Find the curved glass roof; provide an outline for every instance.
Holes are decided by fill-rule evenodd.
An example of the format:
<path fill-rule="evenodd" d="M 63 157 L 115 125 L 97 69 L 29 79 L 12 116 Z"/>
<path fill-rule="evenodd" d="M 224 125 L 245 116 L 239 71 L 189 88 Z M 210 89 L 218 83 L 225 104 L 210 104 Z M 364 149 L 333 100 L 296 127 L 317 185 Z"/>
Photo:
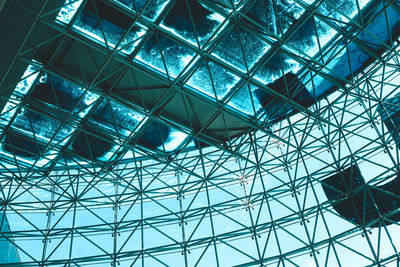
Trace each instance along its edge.
<path fill-rule="evenodd" d="M 0 7 L 0 36 L 3 46 L 0 53 L 0 190 L 0 264 L 13 266 L 223 266 L 397 266 L 399 261 L 400 182 L 399 178 L 400 120 L 400 84 L 399 69 L 400 1 L 356 0 L 65 0 L 41 1 L 5 1 Z"/>

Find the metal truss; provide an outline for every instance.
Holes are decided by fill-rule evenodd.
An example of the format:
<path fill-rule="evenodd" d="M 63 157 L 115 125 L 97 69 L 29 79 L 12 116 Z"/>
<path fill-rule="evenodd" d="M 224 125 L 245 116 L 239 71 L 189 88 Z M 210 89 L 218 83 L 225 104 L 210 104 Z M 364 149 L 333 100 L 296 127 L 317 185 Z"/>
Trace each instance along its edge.
<path fill-rule="evenodd" d="M 61 126 L 75 127 L 65 143 L 49 141 L 46 146 L 55 151 L 44 165 L 39 164 L 39 160 L 25 161 L 16 153 L 0 153 L 0 247 L 4 244 L 17 251 L 18 261 L 0 261 L 1 266 L 276 266 L 399 266 L 399 224 L 394 218 L 399 212 L 398 206 L 388 214 L 380 214 L 375 226 L 353 224 L 333 208 L 334 200 L 328 198 L 323 189 L 323 180 L 356 163 L 370 186 L 377 188 L 398 178 L 400 155 L 395 136 L 400 134 L 398 127 L 393 131 L 387 128 L 382 115 L 391 113 L 382 106 L 400 92 L 400 43 L 398 39 L 383 43 L 379 54 L 361 40 L 373 21 L 368 10 L 379 9 L 382 15 L 390 8 L 399 9 L 399 1 L 350 1 L 356 11 L 351 17 L 344 8 L 345 1 L 318 0 L 314 1 L 260 1 L 273 7 L 279 25 L 279 2 L 302 11 L 287 27 L 276 25 L 273 31 L 250 16 L 249 10 L 260 2 L 253 0 L 232 1 L 200 0 L 201 4 L 221 15 L 224 19 L 204 42 L 194 30 L 195 43 L 167 28 L 163 23 L 179 0 L 168 1 L 156 19 L 151 19 L 143 12 L 132 10 L 117 1 L 100 1 L 84 0 L 69 24 L 58 22 L 56 17 L 62 7 L 75 1 L 38 1 L 34 4 L 22 1 L 5 1 L 1 16 L 0 37 L 2 41 L 19 28 L 11 23 L 23 14 L 30 23 L 21 32 L 17 46 L 0 65 L 1 102 L 5 107 L 17 85 L 26 78 L 21 75 L 29 64 L 35 65 L 40 73 L 49 73 L 78 84 L 99 96 L 85 116 L 81 118 L 71 113 L 59 121 Z M 146 119 L 126 136 L 120 137 L 117 130 L 97 131 L 98 137 L 117 147 L 106 160 L 95 159 L 92 154 L 87 159 L 70 148 L 80 131 L 84 131 L 96 109 L 104 99 L 114 101 L 142 114 Z M 316 91 L 318 78 L 330 83 L 336 88 L 307 108 L 289 95 L 275 90 L 259 77 L 261 72 L 279 54 L 298 67 L 297 72 L 309 89 Z M 100 2 L 132 19 L 134 23 L 114 46 L 88 37 L 73 26 L 86 4 L 91 1 L 95 4 Z M 246 66 L 242 69 L 223 59 L 215 51 L 234 30 L 245 32 L 269 47 L 251 66 L 245 42 L 240 46 Z M 166 38 L 191 52 L 193 56 L 177 75 L 171 73 L 167 56 L 158 41 L 163 71 L 139 59 L 140 53 L 152 39 Z M 189 139 L 173 151 L 149 148 L 140 144 L 140 138 L 154 122 L 170 126 L 188 135 Z M 372 60 L 361 71 L 345 77 L 331 65 L 342 55 L 346 54 L 353 43 L 363 47 Z M 315 31 L 321 23 L 333 31 L 332 38 L 324 42 L 321 33 L 314 33 L 318 52 L 311 56 L 308 48 L 291 42 L 310 20 Z M 284 102 L 294 109 L 283 117 L 271 120 L 276 110 L 265 108 L 257 109 L 252 87 L 260 88 L 278 103 Z M 212 69 L 214 65 L 238 78 L 238 82 L 222 97 L 217 96 L 217 81 L 213 81 Z M 189 82 L 203 66 L 208 72 L 214 92 L 214 98 L 192 87 Z M 122 40 L 134 30 L 134 25 L 147 30 L 130 53 L 123 53 Z M 251 116 L 231 105 L 243 88 L 249 92 L 246 100 L 253 108 Z M 15 108 L 35 111 L 44 116 L 55 117 L 55 110 L 39 109 L 27 103 L 30 91 Z M 12 133 L 17 111 L 6 125 L 2 124 L 0 133 L 3 152 L 6 135 Z M 279 60 L 278 76 L 285 74 L 284 60 Z M 38 146 L 45 144 L 33 132 L 32 142 Z M 123 87 L 128 76 L 131 88 Z M 105 30 L 101 29 L 102 39 L 107 39 Z M 389 195 L 399 198 L 398 194 L 385 191 Z M 379 39 L 379 34 L 367 33 Z"/>

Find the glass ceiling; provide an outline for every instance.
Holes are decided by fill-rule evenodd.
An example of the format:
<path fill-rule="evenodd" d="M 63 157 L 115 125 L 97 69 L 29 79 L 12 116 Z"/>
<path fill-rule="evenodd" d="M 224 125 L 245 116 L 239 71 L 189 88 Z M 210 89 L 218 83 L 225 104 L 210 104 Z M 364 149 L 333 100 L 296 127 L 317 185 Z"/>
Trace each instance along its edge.
<path fill-rule="evenodd" d="M 284 266 L 395 266 L 399 264 L 400 178 L 400 84 L 399 67 L 400 1 L 330 0 L 61 0 L 59 6 L 32 12 L 36 20 L 32 27 L 44 27 L 54 38 L 43 41 L 38 31 L 32 30 L 26 35 L 39 43 L 17 53 L 14 60 L 24 66 L 18 81 L 13 83 L 0 114 L 0 212 L 1 216 L 0 263 L 25 266 Z M 99 66 L 94 75 L 88 67 L 90 57 Z M 48 47 L 57 47 L 51 55 L 42 56 Z M 215 132 L 225 132 L 226 139 L 217 139 Z M 85 58 L 87 66 L 78 64 L 80 57 Z M 99 55 L 106 55 L 103 63 Z"/>
<path fill-rule="evenodd" d="M 2 113 L 1 123 L 13 133 L 6 133 L 3 154 L 26 161 L 28 157 L 33 159 L 29 162 L 37 166 L 43 166 L 50 161 L 45 159 L 47 153 L 52 154 L 51 159 L 54 159 L 56 153 L 63 157 L 59 151 L 68 146 L 67 152 L 75 153 L 91 161 L 108 161 L 119 150 L 123 149 L 122 145 L 128 140 L 132 139 L 135 134 L 147 121 L 146 114 L 123 105 L 114 100 L 105 98 L 94 92 L 90 91 L 71 82 L 48 72 L 41 68 L 40 63 L 35 61 L 33 65 L 29 65 L 6 105 Z M 172 127 L 155 122 L 151 122 L 145 127 L 143 137 L 138 137 L 135 143 L 145 148 L 167 152 L 175 151 L 187 139 L 188 135 Z M 52 150 L 44 152 L 51 146 Z M 38 160 L 44 164 L 38 165 Z"/>
<path fill-rule="evenodd" d="M 357 44 L 362 41 L 373 50 L 379 50 L 383 42 L 387 43 L 398 20 L 396 16 L 397 12 L 390 6 L 384 14 L 375 11 L 376 17 L 359 35 L 355 41 L 348 40 L 347 34 L 352 35 L 359 25 L 349 26 L 350 20 L 359 16 L 357 12 L 369 4 L 366 0 L 355 3 L 351 1 L 298 2 L 288 1 L 280 1 L 275 8 L 267 1 L 258 1 L 254 3 L 222 1 L 209 2 L 205 1 L 178 1 L 174 4 L 162 1 L 113 1 L 108 3 L 103 1 L 88 1 L 83 7 L 81 1 L 67 1 L 57 16 L 57 21 L 68 24 L 72 23 L 75 30 L 113 50 L 129 55 L 134 55 L 134 60 L 146 65 L 164 74 L 170 79 L 185 83 L 185 88 L 223 102 L 247 116 L 264 115 L 260 103 L 260 93 L 255 93 L 259 86 L 248 83 L 249 74 L 256 82 L 266 86 L 284 74 L 293 73 L 299 77 L 311 96 L 317 99 L 323 98 L 337 86 L 324 76 L 332 76 L 332 79 L 346 78 L 361 68 L 372 57 Z M 388 24 L 389 30 L 376 37 L 374 32 L 386 22 L 387 17 L 393 18 Z M 300 27 L 287 32 L 299 18 L 305 19 Z M 306 7 L 315 9 L 316 15 L 310 17 L 305 14 Z M 233 16 L 243 17 L 243 23 L 233 23 Z M 259 90 L 268 98 L 273 97 L 266 90 Z M 74 19 L 73 15 L 80 7 L 82 11 Z M 309 66 L 303 61 L 312 59 L 313 64 Z M 360 58 L 348 65 L 349 58 Z M 158 24 L 160 28 L 154 33 L 154 23 Z M 278 49 L 275 45 L 283 40 L 283 44 Z M 135 22 L 134 18 L 136 14 L 140 16 Z"/>

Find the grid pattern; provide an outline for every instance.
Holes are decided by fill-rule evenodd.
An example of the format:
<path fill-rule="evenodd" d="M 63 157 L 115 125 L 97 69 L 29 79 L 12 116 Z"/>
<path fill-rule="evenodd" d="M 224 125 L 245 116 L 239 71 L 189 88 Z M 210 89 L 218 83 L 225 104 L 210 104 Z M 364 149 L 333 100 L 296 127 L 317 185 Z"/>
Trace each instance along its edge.
<path fill-rule="evenodd" d="M 1 224 L 0 248 L 9 256 L 0 255 L 1 263 L 28 266 L 119 266 L 397 266 L 399 262 L 399 163 L 399 45 L 400 1 L 202 0 L 114 0 L 43 1 L 6 1 L 0 14 L 1 22 L 7 22 L 0 30 L 2 41 L 15 35 L 17 47 L 8 50 L 0 69 L 0 82 L 3 108 L 0 116 L 1 142 L 0 152 Z"/>

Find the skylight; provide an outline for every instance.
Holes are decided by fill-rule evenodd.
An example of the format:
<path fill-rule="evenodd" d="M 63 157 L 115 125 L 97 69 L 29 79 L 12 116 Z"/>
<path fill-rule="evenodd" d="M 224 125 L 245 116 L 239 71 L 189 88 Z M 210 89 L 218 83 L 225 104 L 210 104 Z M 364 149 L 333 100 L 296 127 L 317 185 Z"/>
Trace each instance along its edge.
<path fill-rule="evenodd" d="M 198 1 L 193 1 L 177 0 L 163 20 L 161 26 L 165 28 L 172 33 L 179 36 L 194 45 L 198 45 L 202 46 L 224 20 L 223 16 L 210 9 L 205 5 Z"/>
<path fill-rule="evenodd" d="M 58 113 L 67 113 L 59 116 L 77 116 L 81 118 L 85 116 L 91 108 L 92 105 L 100 96 L 84 89 L 84 88 L 64 79 L 50 73 L 44 72 L 40 77 L 30 95 L 30 99 L 42 101 L 58 110 Z"/>
<path fill-rule="evenodd" d="M 221 99 L 228 94 L 230 90 L 239 80 L 239 78 L 224 68 L 210 61 L 211 62 L 204 62 L 192 76 L 186 84 L 205 94 L 215 99 Z"/>
<path fill-rule="evenodd" d="M 72 19 L 79 8 L 83 1 L 84 0 L 66 0 L 63 7 L 62 7 L 57 16 L 56 20 L 60 21 L 64 23 L 69 24 L 71 20 Z"/>
<path fill-rule="evenodd" d="M 122 135 L 122 136 L 126 137 L 130 135 L 137 130 L 138 126 L 142 121 L 145 117 L 145 116 L 135 111 L 120 104 L 113 100 L 103 99 L 94 112 L 89 121 L 102 126 L 106 128 L 110 131 L 115 133 L 118 137 Z"/>
<path fill-rule="evenodd" d="M 171 39 L 160 34 L 161 35 L 153 35 L 144 45 L 139 52 L 136 59 L 152 67 L 165 74 L 172 78 L 176 78 L 188 64 L 192 59 L 195 53 L 191 50 Z"/>
<path fill-rule="evenodd" d="M 0 260 L 2 244 L 18 252 L 19 257 L 9 257 L 8 265 L 140 266 L 392 266 L 399 262 L 400 236 L 400 100 L 399 45 L 400 5 L 398 1 L 306 0 L 96 0 L 68 1 L 39 3 L 19 1 L 14 14 L 32 14 L 32 31 L 26 34 L 26 41 L 8 66 L 0 68 L 4 107 L 0 117 L 1 140 L 0 153 Z M 15 16 L 2 12 L 0 18 L 10 18 L 10 27 L 14 30 Z M 26 12 L 29 6 L 35 6 L 44 13 Z M 6 1 L 5 8 L 13 7 L 12 1 Z M 17 16 L 21 25 L 25 18 Z"/>
<path fill-rule="evenodd" d="M 10 98 L 3 109 L 0 116 L 1 122 L 3 124 L 7 124 L 17 111 L 22 99 L 27 93 L 35 81 L 39 73 L 40 68 L 34 65 L 29 65 L 22 76 L 21 80 L 20 80 Z"/>
<path fill-rule="evenodd" d="M 88 1 L 80 14 L 78 15 L 74 24 L 74 28 L 107 46 L 114 48 L 118 45 L 117 49 L 127 54 L 131 53 L 140 40 L 140 37 L 143 36 L 146 30 L 134 25 L 134 19 L 121 13 L 99 0 L 93 1 Z"/>
<path fill-rule="evenodd" d="M 185 140 L 188 136 L 188 135 L 180 131 L 173 129 L 171 129 L 168 138 L 162 146 L 157 147 L 158 149 L 163 150 L 165 149 L 166 152 L 170 152 L 176 150 Z"/>
<path fill-rule="evenodd" d="M 233 12 L 231 2 L 219 1 L 219 7 L 223 7 L 224 11 L 217 12 L 215 7 L 201 1 L 178 1 L 169 7 L 168 13 L 162 20 L 160 25 L 170 33 L 155 33 L 149 38 L 141 39 L 148 29 L 134 19 L 134 13 L 154 21 L 170 2 L 165 0 L 143 1 L 114 1 L 132 12 L 131 16 L 123 13 L 104 1 L 97 0 L 87 2 L 76 16 L 74 27 L 86 35 L 112 48 L 119 44 L 117 48 L 127 54 L 131 54 L 142 39 L 144 43 L 134 58 L 173 79 L 186 74 L 182 72 L 190 66 L 199 65 L 186 83 L 189 87 L 214 99 L 222 100 L 231 90 L 240 79 L 227 68 L 219 65 L 219 60 L 244 73 L 252 72 L 255 66 L 254 78 L 265 84 L 271 83 L 289 72 L 296 73 L 305 68 L 295 57 L 289 56 L 289 52 L 302 53 L 309 57 L 319 57 L 321 47 L 328 44 L 337 31 L 318 18 L 305 20 L 301 27 L 295 31 L 284 45 L 285 52 L 279 50 L 268 59 L 264 59 L 270 48 L 269 42 L 273 42 L 275 38 L 281 38 L 285 33 L 304 13 L 305 7 L 291 1 L 278 3 L 275 10 L 268 1 L 257 1 L 243 14 L 248 22 L 263 31 L 259 36 L 239 26 L 229 28 L 224 24 L 226 13 Z M 345 1 L 336 3 L 327 0 L 316 9 L 323 15 L 334 18 L 340 23 L 346 23 L 358 13 L 356 6 Z M 255 115 L 260 109 L 256 98 L 250 96 L 246 89 L 239 89 L 228 105 L 249 116 Z M 218 27 L 221 36 L 211 52 L 214 57 L 210 62 L 195 56 L 192 46 L 205 45 Z M 81 2 L 66 1 L 57 19 L 69 24 Z M 317 98 L 327 92 L 332 85 L 326 83 L 317 90 Z M 341 55 L 336 55 L 330 64 L 333 68 Z M 318 75 L 314 77 L 316 85 L 324 80 Z M 359 1 L 358 7 L 363 8 L 369 1 Z M 242 5 L 235 2 L 237 10 L 241 10 Z M 305 81 L 306 88 L 310 90 L 310 83 Z M 234 104 L 239 100 L 248 104 Z M 348 61 L 344 53 L 342 48 L 343 60 Z M 307 81 L 311 80 L 307 73 Z"/>
<path fill-rule="evenodd" d="M 113 1 L 121 4 L 136 12 L 141 14 L 145 17 L 153 21 L 156 19 L 170 1 L 168 0 L 138 0 L 134 1 L 128 0 L 113 0 Z"/>

